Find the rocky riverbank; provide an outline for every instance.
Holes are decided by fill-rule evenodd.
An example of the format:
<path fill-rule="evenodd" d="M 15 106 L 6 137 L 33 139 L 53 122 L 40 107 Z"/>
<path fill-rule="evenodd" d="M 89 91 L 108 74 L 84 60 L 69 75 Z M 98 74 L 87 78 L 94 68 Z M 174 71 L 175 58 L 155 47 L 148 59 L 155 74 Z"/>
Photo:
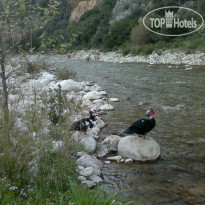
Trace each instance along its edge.
<path fill-rule="evenodd" d="M 68 101 L 72 100 L 77 104 L 81 104 L 82 109 L 81 112 L 77 111 L 71 115 L 71 124 L 79 120 L 88 117 L 90 109 L 96 109 L 98 114 L 96 126 L 84 132 L 73 131 L 69 131 L 70 139 L 75 143 L 82 145 L 84 148 L 84 152 L 78 152 L 76 156 L 72 156 L 76 159 L 78 178 L 82 184 L 92 187 L 103 181 L 101 170 L 104 164 L 109 165 L 113 161 L 120 163 L 128 164 L 133 162 L 133 160 L 140 161 L 145 161 L 156 160 L 160 155 L 160 147 L 152 138 L 151 140 L 141 139 L 137 136 L 129 136 L 122 138 L 116 135 L 105 136 L 100 133 L 101 129 L 105 126 L 105 122 L 102 119 L 101 115 L 115 109 L 113 104 L 119 102 L 119 98 L 110 98 L 105 90 L 98 85 L 91 82 L 81 82 L 71 79 L 62 80 L 57 78 L 55 71 L 48 68 L 35 75 L 23 72 L 22 68 L 18 68 L 11 77 L 8 85 L 16 91 L 9 94 L 9 106 L 11 110 L 16 110 L 21 113 L 28 112 L 34 105 L 38 105 L 42 110 L 45 106 L 44 101 L 48 98 L 51 93 L 55 93 L 59 86 Z M 45 141 L 51 140 L 51 146 L 50 151 L 54 153 L 64 149 L 66 142 L 61 139 L 57 140 L 52 140 L 46 137 Z M 36 148 L 32 155 L 35 155 L 34 160 L 29 162 L 30 170 L 35 176 L 38 172 L 38 162 L 40 158 L 38 149 Z M 49 119 L 44 119 L 44 126 L 42 131 L 47 137 L 50 131 L 49 128 L 50 124 Z M 19 117 L 16 124 L 17 129 L 26 130 L 28 129 L 21 117 Z M 32 132 L 30 137 L 41 144 L 44 144 L 44 139 L 38 138 L 39 132 Z M 69 110 L 65 110 L 62 114 L 66 114 Z M 36 59 L 30 59 L 31 63 Z M 110 156 L 110 154 L 115 155 L 117 156 Z M 15 141 L 17 146 L 18 141 Z M 129 151 L 134 150 L 134 152 Z"/>
<path fill-rule="evenodd" d="M 147 56 L 133 56 L 130 54 L 126 56 L 123 56 L 123 54 L 119 52 L 110 52 L 104 53 L 97 50 L 82 50 L 73 53 L 69 55 L 69 58 L 73 59 L 77 59 L 86 60 L 107 62 L 118 63 L 139 63 L 160 64 L 171 64 L 178 65 L 182 64 L 189 65 L 205 65 L 205 53 L 188 54 L 182 53 L 171 53 L 167 51 L 163 53 L 160 55 L 156 53 L 151 54 Z"/>

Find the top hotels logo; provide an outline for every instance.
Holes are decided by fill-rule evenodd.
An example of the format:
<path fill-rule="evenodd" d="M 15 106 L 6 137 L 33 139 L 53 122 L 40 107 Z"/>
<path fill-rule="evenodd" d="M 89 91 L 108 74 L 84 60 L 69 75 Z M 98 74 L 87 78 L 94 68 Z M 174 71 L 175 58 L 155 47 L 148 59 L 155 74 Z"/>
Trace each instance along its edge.
<path fill-rule="evenodd" d="M 183 7 L 171 6 L 167 7 L 164 7 L 156 9 L 148 13 L 143 19 L 143 23 L 146 28 L 152 32 L 160 35 L 169 36 L 181 36 L 190 34 L 197 31 L 198 30 L 204 25 L 204 20 L 202 16 L 197 12 L 191 9 Z"/>

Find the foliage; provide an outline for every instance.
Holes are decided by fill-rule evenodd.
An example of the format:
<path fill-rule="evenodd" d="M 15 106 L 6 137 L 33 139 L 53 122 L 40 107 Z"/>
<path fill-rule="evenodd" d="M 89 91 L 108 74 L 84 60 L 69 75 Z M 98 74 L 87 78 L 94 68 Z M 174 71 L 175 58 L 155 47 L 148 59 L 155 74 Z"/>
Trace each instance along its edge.
<path fill-rule="evenodd" d="M 65 105 L 67 102 L 66 97 L 63 95 L 60 84 L 59 86 L 58 84 L 58 89 L 53 89 L 55 90 L 49 89 L 49 96 L 47 100 L 46 99 L 46 103 L 48 107 L 48 113 L 50 121 L 55 125 L 59 123 L 63 122 L 64 119 L 63 114 L 65 109 Z"/>
<path fill-rule="evenodd" d="M 64 67 L 64 68 L 59 69 L 56 71 L 56 75 L 58 80 L 66 80 L 70 78 L 75 78 L 76 76 L 76 72 L 72 71 L 71 72 L 68 68 Z"/>

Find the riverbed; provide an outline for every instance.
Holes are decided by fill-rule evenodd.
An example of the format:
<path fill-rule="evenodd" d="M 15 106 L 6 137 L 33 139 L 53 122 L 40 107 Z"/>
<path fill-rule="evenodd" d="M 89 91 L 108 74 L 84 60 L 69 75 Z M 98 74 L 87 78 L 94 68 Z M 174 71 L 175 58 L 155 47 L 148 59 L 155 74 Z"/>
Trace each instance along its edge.
<path fill-rule="evenodd" d="M 120 194 L 121 198 L 130 198 L 137 201 L 140 200 L 147 204 L 173 204 L 205 204 L 205 99 L 205 66 L 193 66 L 188 70 L 185 65 L 152 65 L 144 63 L 124 63 L 90 62 L 79 60 L 73 60 L 65 58 L 53 58 L 49 60 L 49 65 L 60 67 L 65 67 L 76 72 L 78 80 L 95 82 L 106 90 L 109 97 L 117 97 L 121 101 L 117 103 L 113 103 L 115 110 L 103 116 L 103 120 L 109 125 L 102 130 L 102 134 L 108 135 L 115 133 L 120 133 L 128 127 L 134 121 L 144 116 L 146 110 L 150 108 L 154 109 L 157 114 L 155 118 L 157 123 L 156 127 L 148 135 L 156 140 L 161 145 L 161 158 L 157 161 L 153 163 L 134 163 L 130 165 L 126 165 L 114 163 L 110 165 L 104 165 L 102 171 L 104 180 L 101 186 L 112 193 L 121 189 L 128 190 Z"/>

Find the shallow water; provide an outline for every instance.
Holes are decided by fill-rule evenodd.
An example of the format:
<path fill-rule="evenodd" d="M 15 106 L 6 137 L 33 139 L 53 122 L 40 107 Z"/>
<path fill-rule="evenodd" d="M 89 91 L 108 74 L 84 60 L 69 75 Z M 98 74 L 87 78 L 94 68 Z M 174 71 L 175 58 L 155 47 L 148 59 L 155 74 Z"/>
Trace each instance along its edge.
<path fill-rule="evenodd" d="M 157 114 L 155 118 L 157 123 L 156 127 L 147 135 L 154 138 L 161 145 L 161 157 L 158 161 L 151 163 L 126 165 L 114 163 L 110 165 L 104 165 L 102 170 L 104 179 L 102 186 L 112 192 L 122 189 L 128 190 L 120 195 L 123 199 L 129 197 L 135 200 L 141 200 L 146 204 L 158 204 L 163 205 L 174 204 L 205 204 L 205 100 L 205 66 L 194 66 L 192 70 L 185 70 L 186 67 L 182 65 L 169 67 L 168 65 L 154 65 L 131 63 L 119 64 L 100 62 L 89 62 L 77 60 L 60 59 L 50 60 L 50 64 L 56 64 L 76 71 L 78 80 L 91 81 L 95 82 L 104 88 L 110 97 L 116 97 L 120 98 L 120 103 L 113 103 L 115 110 L 102 117 L 108 125 L 103 131 L 104 135 L 115 132 L 119 133 L 127 128 L 133 121 L 144 116 L 145 111 L 150 108 L 153 108 Z"/>

